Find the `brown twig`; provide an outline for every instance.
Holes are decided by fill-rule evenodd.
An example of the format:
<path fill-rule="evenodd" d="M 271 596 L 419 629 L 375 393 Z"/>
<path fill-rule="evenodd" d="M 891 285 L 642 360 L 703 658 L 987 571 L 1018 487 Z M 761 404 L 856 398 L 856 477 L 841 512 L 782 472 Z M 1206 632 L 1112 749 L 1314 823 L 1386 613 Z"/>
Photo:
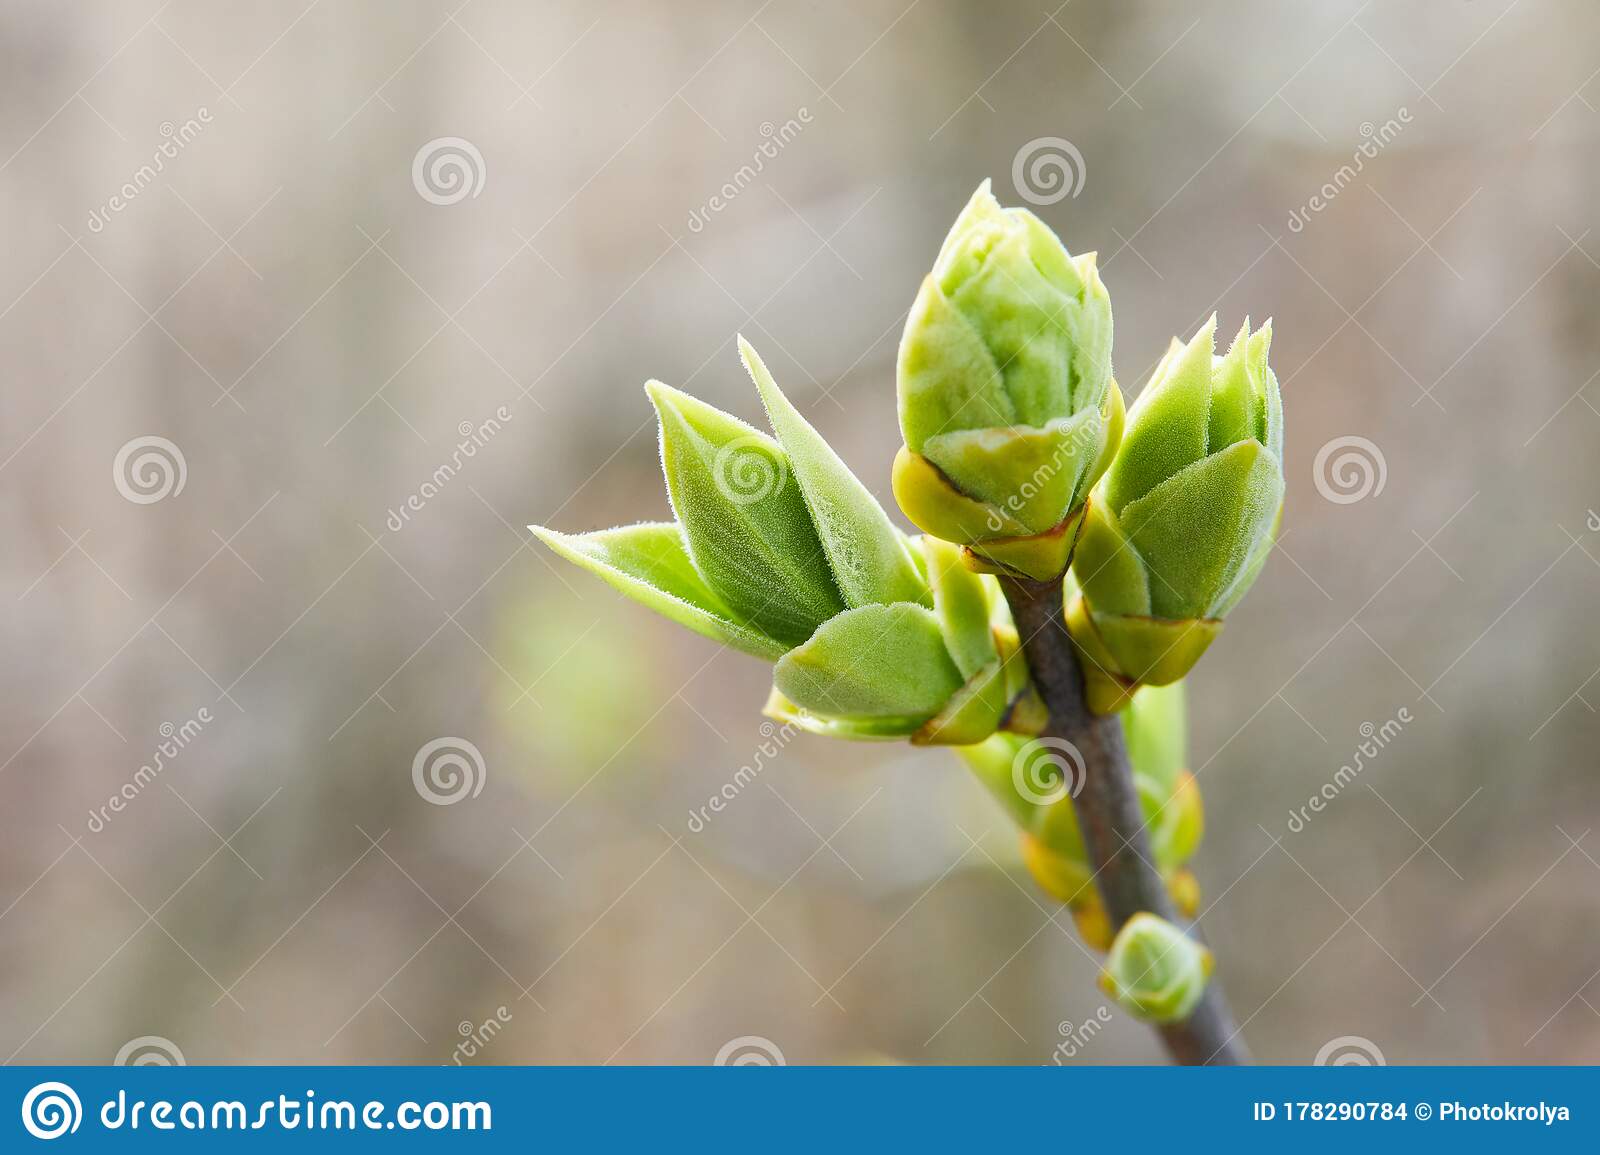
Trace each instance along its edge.
<path fill-rule="evenodd" d="M 1093 715 L 1085 701 L 1083 676 L 1066 627 L 1060 579 L 1049 583 L 1002 577 L 1001 582 L 1022 642 L 1033 680 L 1050 716 L 1046 735 L 1069 742 L 1081 753 L 1087 773 L 1081 789 L 1073 798 L 1074 809 L 1113 930 L 1140 911 L 1149 911 L 1177 925 L 1183 925 L 1154 860 L 1118 717 Z M 1195 1012 L 1184 1022 L 1158 1027 L 1169 1053 L 1178 1063 L 1233 1065 L 1250 1061 L 1216 978 L 1212 980 Z"/>

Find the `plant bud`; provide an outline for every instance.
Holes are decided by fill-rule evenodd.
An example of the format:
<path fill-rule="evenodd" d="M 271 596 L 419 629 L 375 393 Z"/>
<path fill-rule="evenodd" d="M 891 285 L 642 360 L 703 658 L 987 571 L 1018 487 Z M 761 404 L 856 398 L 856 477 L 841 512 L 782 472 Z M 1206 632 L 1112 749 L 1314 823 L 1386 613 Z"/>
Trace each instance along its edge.
<path fill-rule="evenodd" d="M 1094 253 L 1073 259 L 1047 226 L 1026 209 L 1002 209 L 984 181 L 953 226 L 911 310 L 901 341 L 897 373 L 900 422 L 905 443 L 894 462 L 894 493 L 907 516 L 928 534 L 968 546 L 982 565 L 1046 581 L 1060 575 L 1071 555 L 1088 493 L 1115 453 L 1123 418 L 1121 394 L 1111 376 L 1112 319 L 1109 297 L 1097 273 Z"/>
<path fill-rule="evenodd" d="M 1090 504 L 1073 565 L 1078 592 L 1068 605 L 1068 624 L 1084 660 L 1090 707 L 1103 714 L 1123 707 L 1140 684 L 1167 685 L 1187 673 L 1221 629 L 1223 618 L 1250 588 L 1269 552 L 1283 500 L 1282 413 L 1277 381 L 1269 365 L 1270 322 L 1252 334 L 1246 321 L 1225 357 L 1214 356 L 1215 316 L 1185 345 L 1175 341 L 1129 414 L 1121 448 Z"/>
<path fill-rule="evenodd" d="M 741 339 L 740 352 L 766 408 L 777 440 L 702 402 L 656 381 L 646 387 L 660 417 L 662 463 L 677 522 L 644 524 L 577 536 L 531 527 L 556 552 L 600 577 L 628 596 L 708 637 L 777 663 L 767 713 L 811 731 L 846 738 L 907 738 L 918 744 L 979 744 L 1003 727 L 1038 730 L 1042 713 L 996 580 L 963 566 L 958 547 L 928 537 L 914 543 L 897 530 L 868 491 L 782 393 L 755 351 Z"/>
<path fill-rule="evenodd" d="M 1140 912 L 1126 922 L 1116 936 L 1099 979 L 1102 989 L 1135 1016 L 1155 1023 L 1174 1023 L 1188 1018 L 1201 999 L 1215 963 L 1211 952 L 1170 923 L 1148 912 Z"/>

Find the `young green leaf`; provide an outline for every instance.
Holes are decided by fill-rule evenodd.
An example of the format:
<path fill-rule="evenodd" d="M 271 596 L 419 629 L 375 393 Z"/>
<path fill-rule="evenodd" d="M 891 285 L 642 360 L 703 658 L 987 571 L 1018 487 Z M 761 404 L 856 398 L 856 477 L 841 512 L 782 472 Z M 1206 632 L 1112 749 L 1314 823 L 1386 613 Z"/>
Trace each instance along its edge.
<path fill-rule="evenodd" d="M 827 443 L 786 398 L 755 351 L 741 336 L 738 345 L 746 368 L 757 387 L 778 441 L 786 454 L 843 598 L 849 607 L 903 601 L 929 604 L 930 594 L 913 561 L 906 542 L 876 500 Z"/>
<path fill-rule="evenodd" d="M 646 523 L 573 536 L 539 526 L 530 526 L 531 531 L 559 555 L 600 577 L 620 592 L 673 621 L 707 637 L 754 656 L 776 661 L 789 647 L 736 620 L 735 615 L 702 580 L 687 555 L 680 527 L 674 523 Z"/>
<path fill-rule="evenodd" d="M 845 607 L 786 454 L 775 441 L 737 419 L 658 381 L 645 386 L 659 415 L 663 467 L 674 511 L 683 528 L 688 552 L 706 585 L 740 617 L 771 637 L 792 646 L 806 640 L 820 624 Z"/>
<path fill-rule="evenodd" d="M 890 716 L 925 720 L 937 714 L 966 681 L 947 652 L 935 613 L 912 603 L 864 606 L 841 613 L 820 627 L 811 639 L 778 660 L 773 681 L 779 692 L 800 708 L 816 713 L 844 717 Z"/>

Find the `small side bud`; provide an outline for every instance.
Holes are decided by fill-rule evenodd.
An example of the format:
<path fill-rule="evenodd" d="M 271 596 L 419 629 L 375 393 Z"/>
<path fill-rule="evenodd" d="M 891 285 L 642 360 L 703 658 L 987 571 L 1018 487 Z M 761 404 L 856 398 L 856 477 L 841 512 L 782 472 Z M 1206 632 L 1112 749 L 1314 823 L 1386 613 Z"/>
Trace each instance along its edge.
<path fill-rule="evenodd" d="M 1108 995 L 1136 1016 L 1155 1023 L 1174 1023 L 1188 1018 L 1201 999 L 1215 964 L 1211 952 L 1172 924 L 1146 911 L 1130 918 L 1117 934 L 1098 982 Z"/>

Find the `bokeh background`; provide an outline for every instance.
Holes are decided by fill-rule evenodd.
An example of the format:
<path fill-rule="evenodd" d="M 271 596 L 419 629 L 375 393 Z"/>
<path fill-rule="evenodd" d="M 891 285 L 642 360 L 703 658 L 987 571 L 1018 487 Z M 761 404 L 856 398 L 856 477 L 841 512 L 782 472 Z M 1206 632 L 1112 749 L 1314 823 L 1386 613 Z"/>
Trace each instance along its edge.
<path fill-rule="evenodd" d="M 765 757 L 763 666 L 673 628 L 541 551 L 525 524 L 581 530 L 666 514 L 644 379 L 655 375 L 754 421 L 760 412 L 731 340 L 746 333 L 799 405 L 884 501 L 896 434 L 892 367 L 905 311 L 953 216 L 985 176 L 1006 203 L 1032 202 L 1075 252 L 1096 248 L 1115 302 L 1117 375 L 1132 397 L 1169 340 L 1219 310 L 1223 332 L 1271 314 L 1287 419 L 1288 494 L 1283 545 L 1192 681 L 1192 759 L 1208 803 L 1203 924 L 1250 1045 L 1262 1059 L 1307 1063 L 1329 1043 L 1402 1062 L 1600 1060 L 1600 722 L 1600 324 L 1600 13 L 1582 0 L 1436 0 L 1408 5 L 1248 2 L 576 2 L 8 3 L 0 9 L 0 631 L 0 1058 L 107 1062 L 126 1047 L 198 1061 L 703 1062 L 750 1036 L 797 1062 L 1110 1062 L 1159 1060 L 1150 1032 L 1103 1003 L 1069 921 L 1021 876 L 1007 824 L 949 754 L 798 738 Z M 436 806 L 413 786 L 413 758 L 440 737 L 481 752 L 480 792 Z M 1399 734 L 1298 831 L 1289 817 L 1356 757 L 1363 729 L 1404 717 Z M 441 138 L 465 140 L 466 187 L 417 186 L 413 160 Z M 508 417 L 416 511 L 396 514 L 502 405 Z M 688 815 L 752 762 L 760 772 L 702 831 Z M 150 436 L 168 440 L 169 482 L 118 451 Z M 1074 194 L 1028 160 L 1066 156 Z"/>

